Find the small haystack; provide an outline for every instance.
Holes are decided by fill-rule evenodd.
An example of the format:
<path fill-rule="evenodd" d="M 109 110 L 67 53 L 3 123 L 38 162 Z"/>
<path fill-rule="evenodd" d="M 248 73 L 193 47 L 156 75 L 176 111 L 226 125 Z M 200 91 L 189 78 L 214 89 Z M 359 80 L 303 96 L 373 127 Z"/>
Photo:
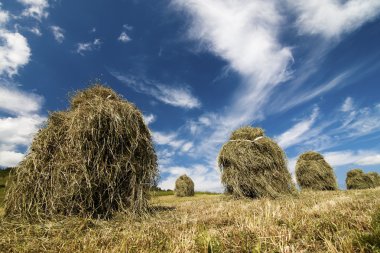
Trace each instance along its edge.
<path fill-rule="evenodd" d="M 338 188 L 335 174 L 333 168 L 327 163 L 322 155 L 316 152 L 310 151 L 302 154 L 297 161 L 295 170 L 297 182 L 301 189 L 307 189 L 320 191 L 327 190 L 335 190 Z"/>
<path fill-rule="evenodd" d="M 254 198 L 263 197 L 270 197 L 275 198 L 282 194 L 288 194 L 295 191 L 295 187 L 292 181 L 291 176 L 287 168 L 287 162 L 285 154 L 281 148 L 272 140 L 264 135 L 263 129 L 259 128 L 255 128 L 247 126 L 236 130 L 232 133 L 229 141 L 223 145 L 218 158 L 218 162 L 222 175 L 222 182 L 225 186 L 226 192 L 237 196 Z"/>
<path fill-rule="evenodd" d="M 194 183 L 191 178 L 186 175 L 182 175 L 176 180 L 175 185 L 175 195 L 179 197 L 194 196 Z"/>
<path fill-rule="evenodd" d="M 360 169 L 354 169 L 347 172 L 346 185 L 348 190 L 353 189 L 367 189 L 375 187 L 375 185 L 373 179 L 370 175 L 365 173 Z"/>
<path fill-rule="evenodd" d="M 70 110 L 51 113 L 45 126 L 35 136 L 28 155 L 12 172 L 5 202 L 5 215 L 27 218 L 35 217 L 42 218 L 57 215 L 76 215 L 88 217 L 108 217 L 117 211 L 125 211 L 140 213 L 147 209 L 149 188 L 155 181 L 158 175 L 157 158 L 153 146 L 150 132 L 144 122 L 141 112 L 133 105 L 109 88 L 99 85 L 95 85 L 87 89 L 76 93 L 71 100 Z"/>

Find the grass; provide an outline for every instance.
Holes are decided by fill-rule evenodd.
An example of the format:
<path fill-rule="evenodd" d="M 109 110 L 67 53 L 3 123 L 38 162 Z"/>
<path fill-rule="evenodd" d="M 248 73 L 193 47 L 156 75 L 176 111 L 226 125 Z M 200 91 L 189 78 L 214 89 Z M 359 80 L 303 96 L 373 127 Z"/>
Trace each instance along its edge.
<path fill-rule="evenodd" d="M 152 214 L 139 218 L 120 214 L 109 220 L 98 220 L 74 218 L 66 218 L 39 223 L 27 224 L 20 221 L 11 221 L 0 218 L 0 252 L 167 252 L 376 252 L 377 248 L 370 243 L 377 239 L 372 219 L 376 209 L 380 207 L 380 188 L 363 190 L 317 192 L 305 191 L 294 197 L 287 197 L 275 200 L 265 199 L 256 200 L 242 199 L 238 200 L 220 194 L 197 194 L 193 197 L 157 196 L 151 198 Z"/>

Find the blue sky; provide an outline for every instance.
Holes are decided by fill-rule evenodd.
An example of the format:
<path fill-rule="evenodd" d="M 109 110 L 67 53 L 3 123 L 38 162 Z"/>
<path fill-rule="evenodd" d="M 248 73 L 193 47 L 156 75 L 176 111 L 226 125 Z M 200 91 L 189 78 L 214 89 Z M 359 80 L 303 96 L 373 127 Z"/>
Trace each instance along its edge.
<path fill-rule="evenodd" d="M 51 0 L 0 0 L 0 167 L 14 166 L 24 157 L 33 136 L 46 119 L 49 111 L 64 110 L 68 105 L 68 93 L 85 87 L 97 80 L 107 84 L 140 108 L 153 134 L 161 173 L 160 187 L 173 188 L 175 179 L 184 172 L 194 179 L 196 190 L 220 191 L 222 187 L 216 162 L 218 151 L 234 129 L 245 125 L 260 126 L 285 149 L 289 162 L 289 169 L 293 172 L 297 157 L 303 152 L 313 150 L 321 152 L 335 169 L 340 187 L 344 188 L 345 173 L 352 168 L 362 168 L 366 171 L 380 171 L 380 0 L 311 0 L 307 1 L 245 0 L 166 0 L 159 1 L 133 0 L 55 1 Z"/>

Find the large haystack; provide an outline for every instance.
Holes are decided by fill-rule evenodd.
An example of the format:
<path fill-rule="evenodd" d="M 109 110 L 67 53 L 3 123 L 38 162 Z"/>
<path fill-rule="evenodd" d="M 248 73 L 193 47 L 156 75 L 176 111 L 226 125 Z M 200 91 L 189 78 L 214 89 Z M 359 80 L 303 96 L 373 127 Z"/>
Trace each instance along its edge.
<path fill-rule="evenodd" d="M 286 194 L 294 192 L 295 188 L 289 172 L 287 168 L 287 162 L 285 154 L 281 148 L 273 141 L 269 138 L 264 136 L 264 131 L 259 128 L 253 128 L 254 127 L 243 127 L 233 132 L 228 142 L 224 144 L 219 154 L 218 161 L 219 166 L 222 173 L 222 182 L 225 186 L 226 192 L 230 193 L 236 196 L 241 196 L 254 198 L 263 197 L 270 197 L 275 198 L 282 194 Z"/>
<path fill-rule="evenodd" d="M 322 155 L 316 152 L 310 151 L 302 154 L 297 161 L 295 170 L 297 182 L 301 189 L 320 190 L 335 190 L 338 188 L 336 178 L 332 167 L 327 163 Z"/>
<path fill-rule="evenodd" d="M 191 178 L 186 175 L 182 175 L 176 180 L 175 185 L 175 195 L 179 197 L 194 196 L 194 183 Z"/>
<path fill-rule="evenodd" d="M 28 155 L 11 174 L 10 184 L 6 194 L 5 212 L 6 216 L 35 217 L 41 218 L 56 215 L 76 215 L 90 217 L 109 217 L 114 211 L 128 211 L 140 213 L 146 209 L 149 189 L 158 176 L 157 159 L 153 146 L 149 130 L 145 124 L 141 112 L 132 104 L 125 100 L 109 88 L 99 85 L 95 85 L 87 89 L 76 93 L 71 100 L 70 110 L 51 113 L 45 126 L 35 136 Z"/>
<path fill-rule="evenodd" d="M 347 189 L 366 189 L 375 187 L 374 181 L 373 180 L 371 176 L 365 173 L 360 169 L 354 169 L 347 172 L 346 183 Z"/>

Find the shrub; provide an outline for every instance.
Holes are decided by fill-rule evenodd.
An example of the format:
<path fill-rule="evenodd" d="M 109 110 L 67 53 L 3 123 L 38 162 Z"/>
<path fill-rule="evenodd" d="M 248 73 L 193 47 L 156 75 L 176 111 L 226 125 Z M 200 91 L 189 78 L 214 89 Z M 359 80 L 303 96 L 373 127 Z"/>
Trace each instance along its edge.
<path fill-rule="evenodd" d="M 182 175 L 176 180 L 175 185 L 175 195 L 179 197 L 192 196 L 194 196 L 194 183 L 191 178 L 186 175 Z"/>
<path fill-rule="evenodd" d="M 133 105 L 109 88 L 99 85 L 94 85 L 87 89 L 78 92 L 72 97 L 70 110 L 51 113 L 46 124 L 35 136 L 27 156 L 10 175 L 10 184 L 6 194 L 5 211 L 5 216 L 19 216 L 25 218 L 37 217 L 42 218 L 57 215 L 76 215 L 90 217 L 108 217 L 117 211 L 127 211 L 135 213 L 143 212 L 147 209 L 149 187 L 154 184 L 158 174 L 157 165 L 157 159 L 149 130 L 145 124 L 141 112 Z"/>
<path fill-rule="evenodd" d="M 275 198 L 282 194 L 287 194 L 295 191 L 295 187 L 292 181 L 291 176 L 287 168 L 287 162 L 284 151 L 272 140 L 264 135 L 263 129 L 250 127 L 248 126 L 236 130 L 232 133 L 229 141 L 223 145 L 218 158 L 218 162 L 222 175 L 222 182 L 225 186 L 226 192 L 237 196 L 254 198 L 263 197 L 270 197 Z"/>
<path fill-rule="evenodd" d="M 316 152 L 311 151 L 301 154 L 296 164 L 296 178 L 299 185 L 301 189 L 322 190 L 335 190 L 338 188 L 336 178 L 332 167 L 327 163 L 322 155 Z"/>
<path fill-rule="evenodd" d="M 379 187 L 380 185 L 380 175 L 378 173 L 374 172 L 369 172 L 368 174 L 369 178 L 370 176 L 373 182 L 374 186 L 375 187 Z"/>

